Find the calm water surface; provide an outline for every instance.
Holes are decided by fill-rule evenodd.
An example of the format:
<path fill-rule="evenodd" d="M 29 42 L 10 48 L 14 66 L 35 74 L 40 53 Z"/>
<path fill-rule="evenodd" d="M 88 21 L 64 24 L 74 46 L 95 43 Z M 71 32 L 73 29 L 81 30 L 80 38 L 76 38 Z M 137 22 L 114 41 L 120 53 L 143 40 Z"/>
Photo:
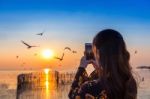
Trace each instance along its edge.
<path fill-rule="evenodd" d="M 62 85 L 55 86 L 57 85 L 53 84 L 49 83 L 51 82 L 45 82 L 45 88 L 38 89 L 34 90 L 27 90 L 23 92 L 22 93 L 19 97 L 19 99 L 68 99 L 68 92 L 70 88 L 70 84 Z M 17 75 L 21 73 L 27 73 L 32 71 L 0 71 L 0 89 L 1 87 L 0 94 L 0 99 L 16 99 L 16 95 L 17 79 Z M 137 70 L 135 74 L 137 75 L 136 77 L 138 81 L 139 85 L 138 92 L 138 99 L 150 99 L 150 71 L 148 70 L 139 70 L 138 72 Z M 142 82 L 141 80 L 144 76 L 144 81 Z"/>

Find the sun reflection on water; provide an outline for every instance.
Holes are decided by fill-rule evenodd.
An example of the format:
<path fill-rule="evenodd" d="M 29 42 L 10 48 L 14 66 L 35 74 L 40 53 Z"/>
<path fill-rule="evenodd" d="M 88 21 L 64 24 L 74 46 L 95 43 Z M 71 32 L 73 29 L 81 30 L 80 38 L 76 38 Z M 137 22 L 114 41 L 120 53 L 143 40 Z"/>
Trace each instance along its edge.
<path fill-rule="evenodd" d="M 45 87 L 46 95 L 46 99 L 47 99 L 51 98 L 49 97 L 50 95 L 49 96 L 50 92 L 49 85 L 50 87 L 49 80 L 49 73 L 50 69 L 44 69 L 45 75 Z"/>

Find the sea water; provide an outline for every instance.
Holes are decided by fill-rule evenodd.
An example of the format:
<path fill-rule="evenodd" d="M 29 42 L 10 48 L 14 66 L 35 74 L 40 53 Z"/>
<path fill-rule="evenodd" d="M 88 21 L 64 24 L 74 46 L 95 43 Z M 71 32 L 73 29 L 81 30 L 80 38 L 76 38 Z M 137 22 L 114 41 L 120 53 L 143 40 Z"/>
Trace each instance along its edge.
<path fill-rule="evenodd" d="M 16 95 L 17 81 L 17 76 L 22 73 L 26 73 L 31 72 L 33 71 L 0 71 L 0 99 L 16 99 Z M 66 84 L 59 86 L 56 88 L 50 90 L 48 89 L 31 90 L 27 91 L 22 94 L 21 93 L 20 99 L 68 99 L 68 93 L 70 89 L 70 84 Z M 134 72 L 134 75 L 136 75 L 136 79 L 138 83 L 138 99 L 150 99 L 150 70 L 139 70 Z"/>

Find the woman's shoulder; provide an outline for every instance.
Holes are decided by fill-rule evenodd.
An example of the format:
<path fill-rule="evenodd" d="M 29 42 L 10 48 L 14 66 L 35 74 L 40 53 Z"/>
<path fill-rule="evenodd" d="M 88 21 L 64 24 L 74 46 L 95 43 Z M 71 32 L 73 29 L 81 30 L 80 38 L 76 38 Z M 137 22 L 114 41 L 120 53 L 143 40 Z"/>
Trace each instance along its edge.
<path fill-rule="evenodd" d="M 94 81 L 88 81 L 83 84 L 82 85 L 80 89 L 79 90 L 79 94 L 81 97 L 85 97 L 85 96 L 87 93 L 90 94 L 95 97 L 99 96 L 99 95 L 104 89 L 102 84 L 101 81 L 97 80 L 92 80 Z"/>
<path fill-rule="evenodd" d="M 87 81 L 83 83 L 81 87 L 84 88 L 92 89 L 96 87 L 96 89 L 100 89 L 98 90 L 103 89 L 104 85 L 102 81 L 100 80 L 93 80 L 91 81 Z"/>

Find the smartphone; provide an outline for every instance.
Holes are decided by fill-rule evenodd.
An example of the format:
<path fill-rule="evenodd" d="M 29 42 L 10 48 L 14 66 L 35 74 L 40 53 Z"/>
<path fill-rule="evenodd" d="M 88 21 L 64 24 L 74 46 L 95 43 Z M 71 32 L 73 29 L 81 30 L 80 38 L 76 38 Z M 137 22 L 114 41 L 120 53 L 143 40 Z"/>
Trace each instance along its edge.
<path fill-rule="evenodd" d="M 92 48 L 92 43 L 85 43 L 85 54 L 86 60 L 95 60 L 94 54 Z"/>

